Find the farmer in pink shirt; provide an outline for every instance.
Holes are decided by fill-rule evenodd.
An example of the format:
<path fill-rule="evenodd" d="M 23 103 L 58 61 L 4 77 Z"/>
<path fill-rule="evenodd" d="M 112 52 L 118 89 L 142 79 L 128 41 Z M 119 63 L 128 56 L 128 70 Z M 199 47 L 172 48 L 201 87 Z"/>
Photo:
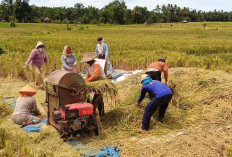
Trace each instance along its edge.
<path fill-rule="evenodd" d="M 48 62 L 45 50 L 45 45 L 40 41 L 38 41 L 36 46 L 35 49 L 32 50 L 28 59 L 26 63 L 25 64 L 24 68 L 27 68 L 29 64 L 31 66 L 29 67 L 33 70 L 35 77 L 35 84 L 41 88 L 44 89 L 44 84 L 42 76 L 42 69 L 44 62 L 48 65 Z"/>

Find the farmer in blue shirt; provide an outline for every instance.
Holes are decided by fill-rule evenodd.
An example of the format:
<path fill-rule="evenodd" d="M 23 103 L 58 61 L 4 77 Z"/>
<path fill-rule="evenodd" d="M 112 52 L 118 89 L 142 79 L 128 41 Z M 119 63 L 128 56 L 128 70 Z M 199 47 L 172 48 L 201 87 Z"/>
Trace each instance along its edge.
<path fill-rule="evenodd" d="M 155 96 L 147 106 L 146 106 L 143 118 L 142 127 L 142 129 L 146 131 L 149 130 L 149 124 L 152 116 L 158 107 L 159 107 L 159 112 L 158 121 L 162 122 L 163 123 L 165 112 L 172 97 L 172 92 L 168 86 L 163 83 L 159 81 L 152 80 L 147 74 L 143 74 L 141 77 L 141 82 L 143 85 L 142 89 L 141 90 L 141 94 L 136 105 L 138 107 L 144 98 L 147 92 L 151 92 L 156 95 Z"/>
<path fill-rule="evenodd" d="M 104 39 L 102 37 L 98 37 L 97 39 L 97 43 L 98 43 L 96 47 L 96 50 L 97 56 L 99 59 L 103 59 L 106 60 L 104 70 L 106 76 L 107 73 L 107 67 L 109 60 L 108 56 L 109 52 L 108 51 L 108 47 L 106 43 L 104 43 Z"/>

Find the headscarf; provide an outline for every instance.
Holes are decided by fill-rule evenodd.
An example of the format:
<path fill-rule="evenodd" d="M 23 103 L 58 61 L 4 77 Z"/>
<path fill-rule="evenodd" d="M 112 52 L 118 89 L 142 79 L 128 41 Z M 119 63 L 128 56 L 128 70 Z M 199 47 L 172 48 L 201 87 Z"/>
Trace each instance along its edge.
<path fill-rule="evenodd" d="M 142 81 L 142 83 L 143 85 L 151 82 L 152 80 L 152 78 L 148 77 Z"/>
<path fill-rule="evenodd" d="M 63 52 L 64 58 L 65 60 L 67 57 L 68 56 L 72 56 L 73 55 L 72 52 L 69 54 L 67 52 L 68 48 L 72 49 L 71 48 L 69 45 L 66 45 L 64 48 Z"/>

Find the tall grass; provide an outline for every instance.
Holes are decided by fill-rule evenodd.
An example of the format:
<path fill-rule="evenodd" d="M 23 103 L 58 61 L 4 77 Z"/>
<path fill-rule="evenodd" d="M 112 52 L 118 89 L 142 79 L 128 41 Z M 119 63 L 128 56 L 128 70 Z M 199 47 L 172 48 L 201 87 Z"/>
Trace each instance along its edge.
<path fill-rule="evenodd" d="M 15 156 L 24 157 L 38 157 L 42 156 L 47 157 L 54 157 L 54 153 L 52 151 L 48 150 L 42 150 L 44 151 L 39 150 L 39 151 L 32 146 L 31 145 L 35 143 L 23 136 L 19 135 L 13 135 L 12 132 L 10 132 L 3 128 L 0 128 L 0 150 L 3 150 L 3 152 L 0 152 L 0 156 L 11 157 Z M 40 140 L 42 140 L 41 138 Z"/>
<path fill-rule="evenodd" d="M 0 96 L 0 125 L 1 123 L 4 119 L 4 117 L 5 117 L 11 113 L 12 113 L 13 109 L 7 105 L 2 102 L 2 98 L 4 97 Z"/>
<path fill-rule="evenodd" d="M 230 147 L 227 151 L 226 157 L 227 156 L 228 157 L 232 157 L 232 148 Z"/>
<path fill-rule="evenodd" d="M 187 23 L 189 24 L 174 23 L 172 28 L 169 24 L 158 24 L 148 27 L 142 25 L 110 26 L 104 25 L 102 26 L 88 25 L 88 29 L 80 30 L 80 25 L 68 25 L 72 30 L 67 30 L 65 24 L 20 24 L 15 28 L 10 28 L 4 23 L 0 23 L 0 35 L 2 39 L 0 42 L 0 48 L 7 53 L 0 56 L 0 76 L 12 76 L 30 80 L 33 76 L 28 69 L 23 69 L 23 66 L 29 55 L 31 50 L 35 47 L 36 42 L 40 40 L 44 42 L 49 60 L 50 66 L 48 71 L 44 66 L 44 72 L 48 73 L 53 70 L 62 68 L 60 58 L 62 54 L 63 47 L 68 44 L 71 47 L 79 62 L 86 51 L 95 52 L 96 40 L 98 36 L 102 36 L 109 47 L 109 56 L 114 68 L 127 70 L 144 69 L 152 62 L 156 61 L 160 57 L 166 57 L 169 67 L 198 67 L 216 70 L 224 70 L 228 72 L 232 72 L 231 62 L 232 53 L 232 23 L 207 23 L 208 28 L 207 30 L 202 27 L 202 23 Z M 80 71 L 86 69 L 86 65 L 80 65 L 78 62 L 77 70 Z"/>

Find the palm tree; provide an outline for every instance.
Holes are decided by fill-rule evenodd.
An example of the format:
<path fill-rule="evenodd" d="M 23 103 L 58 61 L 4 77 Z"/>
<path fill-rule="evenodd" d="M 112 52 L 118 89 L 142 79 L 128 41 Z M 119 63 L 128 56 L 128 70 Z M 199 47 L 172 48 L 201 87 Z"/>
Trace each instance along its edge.
<path fill-rule="evenodd" d="M 14 5 L 17 0 L 3 0 L 2 2 L 3 6 L 4 4 L 8 9 L 9 7 L 10 13 L 12 16 L 14 12 Z"/>

